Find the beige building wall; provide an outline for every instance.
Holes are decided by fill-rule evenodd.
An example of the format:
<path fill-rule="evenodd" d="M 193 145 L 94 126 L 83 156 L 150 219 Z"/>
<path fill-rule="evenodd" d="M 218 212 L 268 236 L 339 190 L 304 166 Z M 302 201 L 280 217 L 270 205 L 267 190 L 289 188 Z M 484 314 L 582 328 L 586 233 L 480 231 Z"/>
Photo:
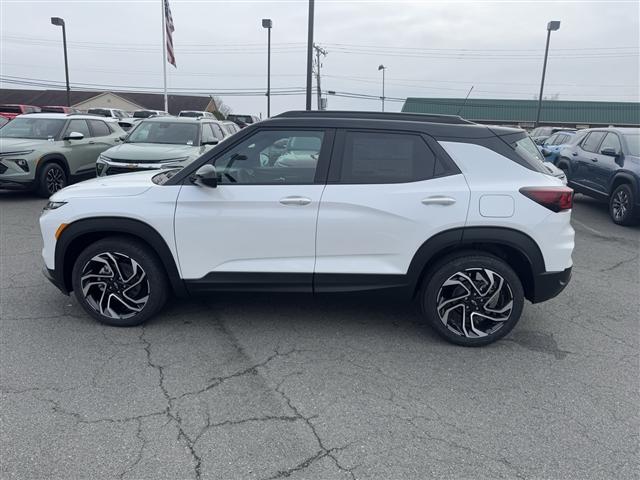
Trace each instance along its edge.
<path fill-rule="evenodd" d="M 145 108 L 127 100 L 117 95 L 110 92 L 106 92 L 97 96 L 76 104 L 72 106 L 81 110 L 86 110 L 90 108 L 110 108 L 121 109 L 127 111 L 133 111 Z"/>

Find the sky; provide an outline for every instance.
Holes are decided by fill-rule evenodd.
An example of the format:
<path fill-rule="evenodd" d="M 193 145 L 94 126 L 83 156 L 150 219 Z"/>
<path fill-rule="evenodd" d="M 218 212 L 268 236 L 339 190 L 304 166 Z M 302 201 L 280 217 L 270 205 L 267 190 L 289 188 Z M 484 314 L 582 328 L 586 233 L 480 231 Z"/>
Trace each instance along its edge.
<path fill-rule="evenodd" d="M 382 80 L 381 64 L 385 66 L 386 111 L 400 111 L 404 97 L 464 98 L 472 87 L 471 98 L 538 98 L 548 21 L 561 20 L 560 30 L 552 32 L 544 96 L 566 100 L 640 101 L 640 1 L 391 1 L 315 0 L 315 42 L 327 51 L 321 66 L 321 90 L 347 96 L 327 95 L 328 109 L 379 110 Z M 64 1 L 0 0 L 0 88 L 32 88 L 36 85 L 65 85 L 61 29 L 50 24 L 50 16 L 65 18 L 68 44 L 71 85 L 96 86 L 102 90 L 127 90 L 162 91 L 162 0 L 68 0 Z M 174 39 L 177 68 L 167 64 L 168 91 L 219 95 L 234 112 L 266 116 L 267 31 L 261 27 L 261 18 L 272 18 L 272 114 L 305 107 L 304 89 L 306 82 L 307 0 L 275 1 L 169 0 L 175 26 Z M 373 98 L 350 98 L 352 94 Z"/>

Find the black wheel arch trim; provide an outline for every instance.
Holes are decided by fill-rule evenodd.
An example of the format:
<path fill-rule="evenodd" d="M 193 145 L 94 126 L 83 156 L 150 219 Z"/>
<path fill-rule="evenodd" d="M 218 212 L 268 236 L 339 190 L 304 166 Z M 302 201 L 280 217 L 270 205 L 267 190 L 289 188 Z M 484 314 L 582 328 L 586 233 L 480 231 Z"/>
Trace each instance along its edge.
<path fill-rule="evenodd" d="M 78 220 L 68 225 L 62 232 L 57 240 L 55 250 L 55 268 L 52 274 L 56 285 L 65 293 L 72 291 L 71 278 L 72 265 L 70 265 L 68 256 L 75 240 L 90 235 L 100 235 L 101 237 L 121 234 L 134 236 L 150 245 L 161 261 L 167 274 L 168 279 L 175 294 L 181 297 L 186 296 L 187 292 L 183 281 L 180 276 L 174 257 L 163 237 L 152 227 L 143 221 L 121 217 L 98 217 Z"/>
<path fill-rule="evenodd" d="M 636 203 L 638 203 L 640 200 L 638 193 L 638 182 L 636 178 L 632 173 L 625 171 L 619 171 L 612 177 L 609 185 L 610 197 L 614 191 L 614 187 L 620 178 L 624 180 L 623 184 L 624 183 L 630 183 L 634 194 Z"/>
<path fill-rule="evenodd" d="M 36 169 L 38 174 L 46 164 L 53 162 L 56 163 L 61 163 L 63 168 L 64 168 L 65 172 L 68 177 L 71 175 L 69 166 L 68 162 L 66 158 L 63 154 L 59 153 L 52 153 L 44 155 L 38 160 Z"/>

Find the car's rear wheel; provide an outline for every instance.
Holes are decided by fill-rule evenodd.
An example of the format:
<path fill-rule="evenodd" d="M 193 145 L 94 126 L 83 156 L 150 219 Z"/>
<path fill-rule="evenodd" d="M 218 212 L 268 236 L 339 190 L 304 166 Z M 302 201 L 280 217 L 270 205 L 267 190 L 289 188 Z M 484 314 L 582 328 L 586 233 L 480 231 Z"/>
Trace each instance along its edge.
<path fill-rule="evenodd" d="M 88 313 L 102 323 L 115 326 L 134 326 L 139 325 L 157 313 L 164 305 L 168 292 L 166 276 L 160 260 L 141 243 L 133 239 L 125 237 L 111 237 L 99 241 L 89 246 L 79 255 L 74 264 L 72 275 L 73 290 L 78 301 Z"/>
<path fill-rule="evenodd" d="M 621 184 L 615 189 L 610 198 L 609 207 L 610 215 L 614 223 L 621 225 L 631 225 L 637 221 L 637 214 L 635 206 L 635 200 L 633 190 L 629 184 Z"/>
<path fill-rule="evenodd" d="M 63 167 L 57 163 L 47 163 L 39 171 L 37 182 L 37 193 L 41 196 L 47 198 L 68 185 L 68 180 L 67 175 Z"/>
<path fill-rule="evenodd" d="M 423 284 L 421 302 L 423 313 L 436 332 L 452 343 L 464 346 L 479 346 L 491 343 L 503 337 L 515 326 L 521 315 L 524 302 L 524 293 L 520 280 L 511 267 L 502 260 L 492 255 L 481 252 L 463 252 L 447 257 L 441 261 L 428 273 L 429 277 Z"/>

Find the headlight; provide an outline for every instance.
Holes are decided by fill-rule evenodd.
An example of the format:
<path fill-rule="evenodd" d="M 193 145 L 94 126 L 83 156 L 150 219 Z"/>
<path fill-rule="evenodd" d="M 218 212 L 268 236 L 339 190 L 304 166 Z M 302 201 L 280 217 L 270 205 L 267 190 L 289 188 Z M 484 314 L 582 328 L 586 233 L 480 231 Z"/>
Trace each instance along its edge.
<path fill-rule="evenodd" d="M 111 161 L 111 158 L 104 156 L 106 155 L 100 154 L 98 158 L 98 161 Z"/>
<path fill-rule="evenodd" d="M 35 150 L 23 150 L 25 151 L 5 152 L 0 153 L 0 157 L 14 156 L 21 155 L 26 155 L 30 154 Z"/>
<path fill-rule="evenodd" d="M 68 202 L 60 202 L 48 201 L 43 210 L 54 210 L 66 204 Z"/>

